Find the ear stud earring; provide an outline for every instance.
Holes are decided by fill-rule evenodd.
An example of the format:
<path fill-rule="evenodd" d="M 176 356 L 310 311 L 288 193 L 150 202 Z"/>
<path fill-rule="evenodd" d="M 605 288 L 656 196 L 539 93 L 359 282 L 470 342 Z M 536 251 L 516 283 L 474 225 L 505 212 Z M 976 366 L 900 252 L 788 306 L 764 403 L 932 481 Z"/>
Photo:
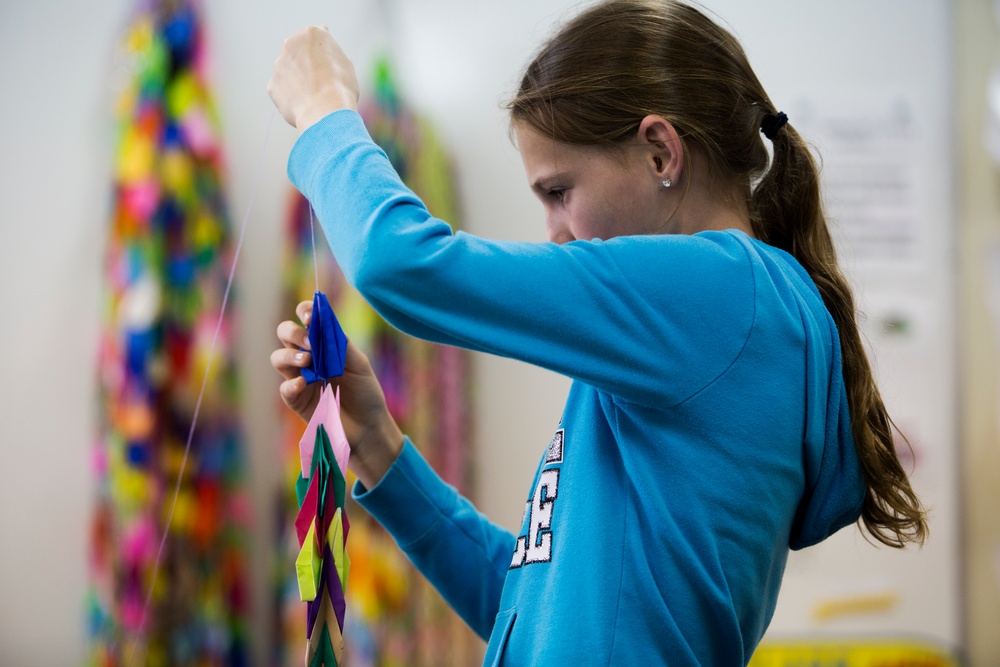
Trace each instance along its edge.
<path fill-rule="evenodd" d="M 672 182 L 670 178 L 666 178 L 666 179 L 662 181 L 663 187 L 666 188 L 670 188 L 672 184 Z"/>

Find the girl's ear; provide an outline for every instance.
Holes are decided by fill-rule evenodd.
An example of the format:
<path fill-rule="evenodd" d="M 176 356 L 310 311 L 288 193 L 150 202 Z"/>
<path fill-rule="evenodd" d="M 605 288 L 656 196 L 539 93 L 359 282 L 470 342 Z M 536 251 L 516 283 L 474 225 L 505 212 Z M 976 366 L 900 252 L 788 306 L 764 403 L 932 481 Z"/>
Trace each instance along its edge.
<path fill-rule="evenodd" d="M 649 115 L 642 120 L 637 132 L 637 138 L 640 144 L 649 148 L 649 154 L 648 165 L 651 171 L 651 175 L 659 181 L 669 181 L 675 184 L 681 181 L 684 168 L 684 153 L 682 144 L 677 132 L 673 125 L 661 116 L 657 115 Z"/>

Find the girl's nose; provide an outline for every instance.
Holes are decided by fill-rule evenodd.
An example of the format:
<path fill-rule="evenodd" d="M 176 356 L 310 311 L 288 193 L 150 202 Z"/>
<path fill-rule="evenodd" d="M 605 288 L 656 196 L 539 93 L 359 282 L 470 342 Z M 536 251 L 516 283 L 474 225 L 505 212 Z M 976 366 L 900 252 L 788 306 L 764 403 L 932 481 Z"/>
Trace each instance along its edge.
<path fill-rule="evenodd" d="M 548 239 L 551 242 L 558 244 L 566 243 L 575 239 L 568 227 L 563 221 L 557 219 L 553 216 L 549 215 L 546 219 L 546 224 Z"/>

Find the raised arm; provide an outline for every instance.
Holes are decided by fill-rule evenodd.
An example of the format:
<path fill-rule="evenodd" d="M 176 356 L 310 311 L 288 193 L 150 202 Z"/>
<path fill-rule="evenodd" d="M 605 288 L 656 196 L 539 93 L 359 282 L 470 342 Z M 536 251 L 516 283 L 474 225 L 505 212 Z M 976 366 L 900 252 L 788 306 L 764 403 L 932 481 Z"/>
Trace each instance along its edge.
<path fill-rule="evenodd" d="M 431 216 L 419 199 L 402 184 L 383 152 L 371 140 L 358 113 L 344 109 L 327 116 L 306 131 L 294 147 L 289 162 L 289 178 L 314 204 L 334 253 L 346 276 L 385 318 L 406 333 L 434 341 L 515 358 L 550 369 L 634 401 L 678 402 L 711 382 L 738 356 L 753 320 L 753 281 L 745 246 L 735 234 L 720 232 L 691 235 L 627 237 L 604 241 L 578 241 L 562 245 L 489 241 L 463 232 L 454 234 L 448 224 Z"/>
<path fill-rule="evenodd" d="M 625 237 L 606 242 L 572 242 L 564 245 L 501 243 L 453 232 L 446 223 L 435 219 L 399 179 L 381 150 L 371 141 L 357 112 L 358 85 L 353 65 L 325 28 L 309 27 L 287 39 L 269 85 L 269 93 L 285 119 L 303 132 L 289 159 L 289 176 L 317 209 L 333 250 L 347 277 L 384 317 L 403 331 L 427 339 L 511 357 L 554 370 L 633 401 L 667 405 L 686 399 L 717 378 L 740 354 L 753 322 L 754 285 L 746 248 L 733 233 Z"/>

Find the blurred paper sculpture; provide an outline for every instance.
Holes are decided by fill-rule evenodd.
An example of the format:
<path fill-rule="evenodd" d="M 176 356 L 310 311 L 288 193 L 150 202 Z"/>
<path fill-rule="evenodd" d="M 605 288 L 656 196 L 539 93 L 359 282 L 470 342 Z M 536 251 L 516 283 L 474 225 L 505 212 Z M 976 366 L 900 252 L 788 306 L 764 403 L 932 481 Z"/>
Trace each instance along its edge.
<path fill-rule="evenodd" d="M 301 473 L 295 483 L 299 509 L 295 524 L 300 550 L 295 563 L 300 599 L 307 602 L 307 644 L 305 666 L 310 667 L 336 667 L 343 664 L 344 644 L 343 634 L 346 608 L 345 597 L 350 561 L 345 548 L 349 527 L 346 511 L 346 481 L 349 447 L 340 418 L 339 395 L 326 380 L 343 375 L 347 340 L 324 294 L 316 292 L 308 334 L 313 356 L 312 376 L 324 384 L 319 402 L 300 442 Z"/>
<path fill-rule="evenodd" d="M 91 544 L 91 585 L 89 599 L 90 665 L 247 665 L 245 552 L 249 505 L 243 484 L 244 457 L 238 420 L 232 316 L 218 323 L 232 250 L 222 186 L 223 159 L 214 107 L 206 82 L 204 36 L 194 1 L 143 2 L 125 36 L 132 78 L 119 101 L 113 208 L 106 251 L 105 321 L 99 354 L 99 431 L 93 454 L 97 488 Z M 190 432 L 199 393 L 207 377 L 196 431 Z M 218 326 L 214 357 L 209 369 L 209 356 Z M 160 557 L 160 568 L 154 582 L 154 564 Z M 192 444 L 185 463 L 187 438 Z"/>

